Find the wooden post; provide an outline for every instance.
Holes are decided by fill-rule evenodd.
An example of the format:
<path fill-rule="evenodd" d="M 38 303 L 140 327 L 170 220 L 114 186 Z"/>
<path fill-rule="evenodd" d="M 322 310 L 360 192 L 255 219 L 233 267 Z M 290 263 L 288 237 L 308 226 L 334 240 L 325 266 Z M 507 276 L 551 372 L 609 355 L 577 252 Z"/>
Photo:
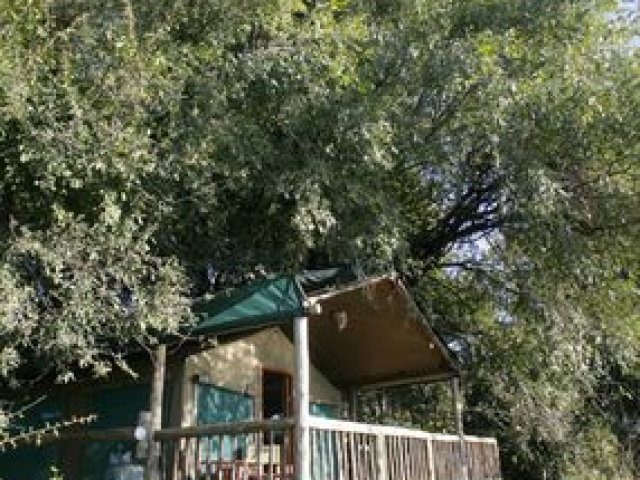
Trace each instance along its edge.
<path fill-rule="evenodd" d="M 301 317 L 294 320 L 294 336 L 295 348 L 294 367 L 295 371 L 294 380 L 294 402 L 296 447 L 294 464 L 296 480 L 311 480 L 311 464 L 309 414 L 309 353 L 308 330 L 308 317 Z"/>
<path fill-rule="evenodd" d="M 452 388 L 455 416 L 456 429 L 460 440 L 459 442 L 460 450 L 459 462 L 460 466 L 460 480 L 469 480 L 469 472 L 468 457 L 463 425 L 463 400 L 460 389 L 460 379 L 458 377 L 452 379 L 451 384 Z"/>
<path fill-rule="evenodd" d="M 351 387 L 348 392 L 349 397 L 348 399 L 349 413 L 348 411 L 349 416 L 349 420 L 354 421 L 352 422 L 357 422 L 358 418 L 358 391 L 355 387 Z"/>
<path fill-rule="evenodd" d="M 161 446 L 159 442 L 154 441 L 154 433 L 162 428 L 162 416 L 163 396 L 166 362 L 166 345 L 158 345 L 154 351 L 152 356 L 153 362 L 153 370 L 151 386 L 150 405 L 151 418 L 148 435 L 149 446 L 146 469 L 146 480 L 161 480 L 160 460 L 161 452 Z"/>

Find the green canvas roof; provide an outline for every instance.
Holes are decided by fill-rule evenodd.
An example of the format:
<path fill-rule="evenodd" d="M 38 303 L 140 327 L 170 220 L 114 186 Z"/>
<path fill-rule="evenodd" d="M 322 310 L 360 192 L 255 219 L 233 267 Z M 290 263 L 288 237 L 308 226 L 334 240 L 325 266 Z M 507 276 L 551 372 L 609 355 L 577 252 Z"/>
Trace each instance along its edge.
<path fill-rule="evenodd" d="M 197 318 L 195 326 L 192 333 L 196 335 L 211 335 L 236 331 L 253 329 L 273 324 L 284 323 L 304 314 L 306 295 L 314 292 L 330 290 L 357 278 L 348 270 L 336 268 L 316 271 L 306 271 L 299 274 L 258 280 L 226 292 L 221 292 L 210 299 L 201 301 L 194 305 L 193 311 Z"/>
<path fill-rule="evenodd" d="M 293 277 L 281 277 L 274 279 L 259 280 L 241 288 L 237 288 L 228 293 L 224 292 L 217 295 L 212 299 L 196 304 L 193 309 L 197 319 L 193 333 L 199 335 L 213 334 L 261 327 L 266 325 L 285 322 L 304 313 L 304 295 Z"/>

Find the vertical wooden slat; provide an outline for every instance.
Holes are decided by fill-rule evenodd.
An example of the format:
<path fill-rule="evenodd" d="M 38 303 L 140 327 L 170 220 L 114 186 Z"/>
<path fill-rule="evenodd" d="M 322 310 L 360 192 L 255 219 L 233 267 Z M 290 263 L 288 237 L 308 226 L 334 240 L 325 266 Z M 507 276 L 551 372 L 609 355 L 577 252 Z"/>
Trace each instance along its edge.
<path fill-rule="evenodd" d="M 409 438 L 409 459 L 411 467 L 410 469 L 411 475 L 412 480 L 418 480 L 417 459 L 418 461 L 416 443 L 416 439 Z"/>
<path fill-rule="evenodd" d="M 350 469 L 350 458 L 349 441 L 348 434 L 344 432 L 341 432 L 343 448 L 344 475 L 345 479 L 343 480 L 352 480 Z"/>
<path fill-rule="evenodd" d="M 172 450 L 172 461 L 171 468 L 169 471 L 170 478 L 179 480 L 178 474 L 179 468 L 180 454 L 179 441 L 171 441 L 167 442 L 170 446 Z"/>
<path fill-rule="evenodd" d="M 359 433 L 357 435 L 358 453 L 357 457 L 358 465 L 359 479 L 362 480 L 366 479 L 366 469 L 365 454 L 363 434 Z"/>
<path fill-rule="evenodd" d="M 427 442 L 427 456 L 428 468 L 429 476 L 430 480 L 436 480 L 435 467 L 435 463 L 433 445 L 433 439 L 431 436 Z"/>
<path fill-rule="evenodd" d="M 283 442 L 281 447 L 280 458 L 280 475 L 282 480 L 286 479 L 286 464 L 288 447 L 287 442 L 287 435 L 283 433 L 282 439 L 283 437 Z"/>
<path fill-rule="evenodd" d="M 417 480 L 417 474 L 416 461 L 417 461 L 415 445 L 416 441 L 412 438 L 408 438 L 408 459 L 410 467 L 409 466 L 410 476 L 411 480 Z"/>
<path fill-rule="evenodd" d="M 161 429 L 164 386 L 166 363 L 166 355 L 167 351 L 166 346 L 161 344 L 156 347 L 152 355 L 153 363 L 153 370 L 150 399 L 150 408 L 151 416 L 149 428 L 149 445 L 147 454 L 146 471 L 146 477 L 150 480 L 160 480 L 161 476 L 160 467 L 160 444 L 154 438 L 154 433 Z"/>
<path fill-rule="evenodd" d="M 399 446 L 400 452 L 400 460 L 402 467 L 402 480 L 409 480 L 409 475 L 407 458 L 406 449 L 406 438 L 398 437 Z"/>
<path fill-rule="evenodd" d="M 401 438 L 401 444 L 403 455 L 404 470 L 405 480 L 411 480 L 411 468 L 409 452 L 409 447 L 410 439 L 406 438 Z"/>
<path fill-rule="evenodd" d="M 354 479 L 361 480 L 360 461 L 360 456 L 359 439 L 357 433 L 353 433 L 353 440 L 354 462 Z"/>
<path fill-rule="evenodd" d="M 249 446 L 252 442 L 251 441 L 251 435 L 247 433 L 244 437 L 244 446 L 242 462 L 243 466 L 243 477 L 242 475 L 243 480 L 249 480 L 249 475 L 248 454 Z"/>
<path fill-rule="evenodd" d="M 223 435 L 219 435 L 217 436 L 218 442 L 218 447 L 216 467 L 216 477 L 220 477 L 224 462 L 223 453 L 224 440 L 224 436 Z"/>
<path fill-rule="evenodd" d="M 418 480 L 425 480 L 427 473 L 426 464 L 424 461 L 424 448 L 425 444 L 423 439 L 419 439 L 421 440 L 416 440 L 415 448 L 416 460 L 416 464 L 417 476 Z"/>
<path fill-rule="evenodd" d="M 438 456 L 437 457 L 438 467 L 441 472 L 442 480 L 451 480 L 451 475 L 448 467 L 451 463 L 450 443 L 440 442 L 438 450 L 443 454 Z"/>
<path fill-rule="evenodd" d="M 420 439 L 417 447 L 418 451 L 419 463 L 418 462 L 419 468 L 419 480 L 428 480 L 428 468 L 426 458 L 426 442 L 424 439 Z"/>
<path fill-rule="evenodd" d="M 377 468 L 375 456 L 375 437 L 371 435 L 367 434 L 365 438 L 365 445 L 367 472 L 368 478 L 376 479 L 375 478 Z"/>
<path fill-rule="evenodd" d="M 332 431 L 324 431 L 322 438 L 324 446 L 325 467 L 323 475 L 323 480 L 335 480 L 334 459 L 334 454 L 332 446 Z"/>
<path fill-rule="evenodd" d="M 491 452 L 488 444 L 482 443 L 477 445 L 477 456 L 474 460 L 474 464 L 477 464 L 478 468 L 476 475 L 480 475 L 482 479 L 490 476 L 489 466 L 491 459 Z"/>
<path fill-rule="evenodd" d="M 180 480 L 184 477 L 184 473 L 187 467 L 187 459 L 186 455 L 187 445 L 185 441 L 182 438 L 179 443 L 179 465 L 178 467 L 180 475 L 178 478 Z"/>
<path fill-rule="evenodd" d="M 344 452 L 344 456 L 343 456 L 345 464 L 345 474 L 346 480 L 353 480 L 352 470 L 351 467 L 352 463 L 351 456 L 351 447 L 349 439 L 349 434 L 345 432 L 342 434 L 343 438 Z"/>
<path fill-rule="evenodd" d="M 316 438 L 317 434 L 317 429 L 312 428 L 310 432 L 311 446 L 310 452 L 311 470 L 312 480 L 317 480 L 316 470 L 317 470 L 316 466 L 318 461 L 318 457 L 317 452 L 318 447 Z"/>
<path fill-rule="evenodd" d="M 365 472 L 366 478 L 376 478 L 372 475 L 375 475 L 375 466 L 373 463 L 373 459 L 371 449 L 371 440 L 369 435 L 366 433 L 363 437 L 363 444 Z"/>
<path fill-rule="evenodd" d="M 330 436 L 331 440 L 330 443 L 331 449 L 330 447 L 332 462 L 331 471 L 331 475 L 333 480 L 339 480 L 340 476 L 340 452 L 339 435 L 337 431 L 331 431 Z"/>
<path fill-rule="evenodd" d="M 366 434 L 360 434 L 359 436 L 360 454 L 361 478 L 364 479 L 368 478 L 368 467 L 367 442 L 367 438 Z"/>
<path fill-rule="evenodd" d="M 392 480 L 397 480 L 396 470 L 396 466 L 395 459 L 393 441 L 393 436 L 388 436 L 386 440 L 387 448 L 387 456 L 389 467 L 389 471 L 390 471 L 389 475 Z"/>
<path fill-rule="evenodd" d="M 330 436 L 328 431 L 324 431 L 322 434 L 323 453 L 324 457 L 324 463 L 323 480 L 327 480 L 332 476 L 331 470 L 331 466 L 332 460 L 331 455 Z"/>
<path fill-rule="evenodd" d="M 194 454 L 194 466 L 196 478 L 199 478 L 201 473 L 200 464 L 200 450 L 201 442 L 200 437 L 196 437 L 194 440 L 195 447 Z"/>
<path fill-rule="evenodd" d="M 403 467 L 403 480 L 410 480 L 410 468 L 408 454 L 407 450 L 408 446 L 408 439 L 403 437 L 399 437 L 400 444 L 401 450 L 401 455 Z"/>
<path fill-rule="evenodd" d="M 328 457 L 326 441 L 326 433 L 318 430 L 317 435 L 318 433 L 317 439 L 319 444 L 320 470 L 319 468 L 320 476 L 320 480 L 326 480 L 328 475 Z"/>
<path fill-rule="evenodd" d="M 385 443 L 385 436 L 382 434 L 378 434 L 375 439 L 376 451 L 376 462 L 377 460 L 376 476 L 377 480 L 390 480 L 388 477 L 387 454 Z"/>
<path fill-rule="evenodd" d="M 356 480 L 357 478 L 356 452 L 355 439 L 355 435 L 353 432 L 349 432 L 348 435 L 349 446 L 350 466 L 350 480 Z"/>
<path fill-rule="evenodd" d="M 415 444 L 417 439 L 409 438 L 407 440 L 407 451 L 409 466 L 409 478 L 412 480 L 417 480 L 417 460 Z"/>
<path fill-rule="evenodd" d="M 186 437 L 185 442 L 184 457 L 185 461 L 184 462 L 183 477 L 186 478 L 189 476 L 189 472 L 191 467 L 191 439 Z"/>
<path fill-rule="evenodd" d="M 421 480 L 432 480 L 429 476 L 428 465 L 427 452 L 427 448 L 428 440 L 422 439 L 420 442 L 419 452 L 420 458 L 420 470 L 421 474 L 420 476 Z"/>
<path fill-rule="evenodd" d="M 406 440 L 402 437 L 398 436 L 397 438 L 399 453 L 399 458 L 401 469 L 401 475 L 400 480 L 409 480 L 408 475 L 407 465 L 406 458 Z"/>
<path fill-rule="evenodd" d="M 449 460 L 445 456 L 447 452 L 446 451 L 443 444 L 440 442 L 436 442 L 438 443 L 434 443 L 434 463 L 436 471 L 436 478 L 439 480 L 446 480 L 445 472 L 441 465 Z"/>
<path fill-rule="evenodd" d="M 273 430 L 269 430 L 269 435 L 270 439 L 268 451 L 268 460 L 269 464 L 268 469 L 268 479 L 271 480 L 273 479 L 274 465 L 274 444 L 275 446 L 274 438 L 274 434 Z"/>
<path fill-rule="evenodd" d="M 238 472 L 236 454 L 238 446 L 238 436 L 237 434 L 230 437 L 231 449 L 230 462 L 231 460 L 231 476 L 233 480 L 236 480 Z"/>
<path fill-rule="evenodd" d="M 477 465 L 477 462 L 475 462 L 476 445 L 472 443 L 465 441 L 466 445 L 467 459 L 468 472 L 468 476 L 469 480 L 474 480 L 472 479 L 477 478 L 477 474 L 476 469 L 481 465 Z"/>
<path fill-rule="evenodd" d="M 256 444 L 257 476 L 257 480 L 263 480 L 263 476 L 262 453 L 262 444 L 263 432 L 256 433 Z"/>
<path fill-rule="evenodd" d="M 368 434 L 362 434 L 360 444 L 361 444 L 362 464 L 362 474 L 363 478 L 370 478 L 370 467 L 368 445 Z"/>
<path fill-rule="evenodd" d="M 413 454 L 414 439 L 410 438 L 406 438 L 406 446 L 408 470 L 408 478 L 411 480 L 415 480 L 415 458 Z"/>
<path fill-rule="evenodd" d="M 396 436 L 395 438 L 396 450 L 397 454 L 398 476 L 398 480 L 406 480 L 405 475 L 405 471 L 402 440 L 400 436 Z"/>
<path fill-rule="evenodd" d="M 422 450 L 423 444 L 423 440 L 415 439 L 414 442 L 414 450 L 413 454 L 415 455 L 415 474 L 417 480 L 424 480 L 426 473 L 426 468 L 424 468 L 422 460 L 423 448 Z"/>
<path fill-rule="evenodd" d="M 396 467 L 396 480 L 403 480 L 403 474 L 402 461 L 400 444 L 398 436 L 393 436 L 393 444 L 394 452 Z"/>
<path fill-rule="evenodd" d="M 377 472 L 377 440 L 376 436 L 372 435 L 368 435 L 368 454 L 369 462 L 368 460 L 370 475 L 370 479 L 377 479 Z"/>
<path fill-rule="evenodd" d="M 338 480 L 345 480 L 344 467 L 344 449 L 343 432 L 335 432 L 336 449 L 337 463 L 337 472 Z"/>
<path fill-rule="evenodd" d="M 405 438 L 405 448 L 406 456 L 405 456 L 407 464 L 407 476 L 408 480 L 414 480 L 415 471 L 414 464 L 414 460 L 412 448 L 413 448 L 413 439 L 409 438 Z"/>
<path fill-rule="evenodd" d="M 420 441 L 417 439 L 411 439 L 411 449 L 412 471 L 412 476 L 414 480 L 421 480 L 421 473 L 419 468 L 420 466 L 420 451 L 419 447 Z"/>
<path fill-rule="evenodd" d="M 212 440 L 210 436 L 205 436 L 203 440 L 206 449 L 205 456 L 205 479 L 210 480 L 212 475 L 211 460 L 212 444 Z"/>
<path fill-rule="evenodd" d="M 341 468 L 342 458 L 341 445 L 340 432 L 336 431 L 332 431 L 331 434 L 332 439 L 333 459 L 333 467 L 332 475 L 334 478 L 334 480 L 341 480 L 342 478 Z"/>

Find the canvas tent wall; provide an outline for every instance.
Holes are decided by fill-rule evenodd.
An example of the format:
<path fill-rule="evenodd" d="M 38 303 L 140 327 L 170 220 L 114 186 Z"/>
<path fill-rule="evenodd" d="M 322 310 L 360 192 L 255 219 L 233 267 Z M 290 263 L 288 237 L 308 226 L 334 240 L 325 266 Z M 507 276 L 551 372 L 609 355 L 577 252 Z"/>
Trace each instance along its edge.
<path fill-rule="evenodd" d="M 194 380 L 201 385 L 207 385 L 217 388 L 221 397 L 227 392 L 226 398 L 231 399 L 234 394 L 239 404 L 246 403 L 249 398 L 252 406 L 241 409 L 245 414 L 240 416 L 247 418 L 260 418 L 263 401 L 262 375 L 265 370 L 279 372 L 293 376 L 293 346 L 290 341 L 278 327 L 270 327 L 227 344 L 204 350 L 187 358 L 185 362 L 185 371 L 183 387 L 183 403 L 185 416 L 182 421 L 183 426 L 193 424 L 194 420 L 203 414 L 202 410 L 204 406 L 197 399 L 198 385 L 194 384 Z M 312 403 L 320 405 L 332 405 L 339 409 L 342 401 L 341 392 L 326 379 L 318 369 L 312 367 L 310 386 L 310 396 Z M 230 410 L 227 415 L 212 418 L 240 420 Z"/>

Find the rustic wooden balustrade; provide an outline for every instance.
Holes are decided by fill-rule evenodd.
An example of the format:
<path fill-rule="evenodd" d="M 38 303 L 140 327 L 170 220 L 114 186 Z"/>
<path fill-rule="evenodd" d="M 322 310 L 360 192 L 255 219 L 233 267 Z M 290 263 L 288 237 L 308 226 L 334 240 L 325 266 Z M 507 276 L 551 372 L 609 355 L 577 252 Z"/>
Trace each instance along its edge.
<path fill-rule="evenodd" d="M 162 444 L 162 466 L 168 480 L 241 480 L 293 479 L 293 431 L 295 423 L 293 419 L 286 419 L 216 424 L 182 428 L 158 430 L 153 437 Z"/>
<path fill-rule="evenodd" d="M 311 417 L 309 421 L 311 432 L 311 459 L 310 472 L 312 480 L 459 480 L 462 460 L 460 436 L 434 434 L 411 429 L 341 421 Z M 163 469 L 168 480 L 294 480 L 294 419 L 245 422 L 159 430 L 154 436 L 162 445 Z M 466 436 L 465 441 L 469 480 L 493 480 L 501 478 L 497 443 L 495 439 Z"/>

